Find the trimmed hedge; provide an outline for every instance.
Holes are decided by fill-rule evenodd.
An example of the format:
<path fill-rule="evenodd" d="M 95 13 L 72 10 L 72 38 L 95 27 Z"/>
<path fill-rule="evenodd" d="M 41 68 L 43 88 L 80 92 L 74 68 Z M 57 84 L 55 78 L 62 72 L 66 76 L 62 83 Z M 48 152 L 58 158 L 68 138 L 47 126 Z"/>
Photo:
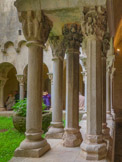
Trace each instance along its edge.
<path fill-rule="evenodd" d="M 15 128 L 16 129 L 20 132 L 25 132 L 26 130 L 26 117 L 21 117 L 15 114 L 13 116 L 13 124 Z M 45 134 L 47 132 L 48 128 L 50 125 L 50 123 L 52 119 L 52 113 L 50 112 L 48 113 L 42 114 L 42 129 L 44 132 Z"/>

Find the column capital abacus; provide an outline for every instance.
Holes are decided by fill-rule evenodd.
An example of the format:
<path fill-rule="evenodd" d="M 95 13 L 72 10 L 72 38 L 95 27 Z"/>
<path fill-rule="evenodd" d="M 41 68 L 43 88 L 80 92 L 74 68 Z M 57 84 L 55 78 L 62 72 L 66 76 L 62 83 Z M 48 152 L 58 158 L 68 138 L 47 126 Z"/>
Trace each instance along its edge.
<path fill-rule="evenodd" d="M 45 47 L 45 45 L 44 45 L 48 38 L 49 33 L 52 27 L 52 23 L 48 18 L 48 17 L 44 15 L 43 11 L 40 10 L 36 11 L 30 10 L 28 11 L 23 11 L 19 12 L 19 20 L 22 24 L 23 32 L 26 39 L 28 41 L 27 44 L 29 47 L 31 44 L 35 45 L 39 45 L 43 47 Z"/>
<path fill-rule="evenodd" d="M 62 60 L 63 61 L 65 53 L 65 48 L 63 40 L 63 36 L 51 36 L 49 37 L 49 41 L 52 51 L 53 60 L 54 60 L 58 58 Z"/>
<path fill-rule="evenodd" d="M 16 75 L 18 81 L 20 85 L 24 85 L 25 81 L 25 76 L 20 74 L 21 75 Z"/>
<path fill-rule="evenodd" d="M 82 30 L 84 37 L 89 37 L 93 38 L 93 37 L 102 41 L 102 39 L 104 35 L 107 28 L 107 17 L 106 8 L 103 6 L 93 6 L 91 7 L 83 7 L 82 14 L 82 25 L 81 23 Z"/>
<path fill-rule="evenodd" d="M 79 49 L 81 45 L 82 39 L 83 41 L 83 36 L 81 30 L 81 25 L 74 23 L 70 23 L 72 24 L 65 24 L 62 29 L 62 32 L 64 36 L 64 43 L 66 48 L 68 52 L 67 53 L 79 54 L 79 52 L 80 54 Z"/>

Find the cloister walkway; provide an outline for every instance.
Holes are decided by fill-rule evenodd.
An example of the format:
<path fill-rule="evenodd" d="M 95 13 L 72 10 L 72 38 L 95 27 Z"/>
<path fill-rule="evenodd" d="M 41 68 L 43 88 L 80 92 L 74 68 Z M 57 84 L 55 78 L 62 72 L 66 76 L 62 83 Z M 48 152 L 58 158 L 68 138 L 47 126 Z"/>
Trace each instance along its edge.
<path fill-rule="evenodd" d="M 26 158 L 22 157 L 24 158 L 17 157 L 17 158 L 15 157 L 9 161 L 12 162 L 95 162 L 93 161 L 84 160 L 81 155 L 81 151 L 80 147 L 71 148 L 65 147 L 63 147 L 63 140 L 59 139 L 48 139 L 47 141 L 49 142 L 51 146 L 51 150 L 46 153 L 46 154 L 39 158 Z M 83 120 L 80 122 L 81 130 L 83 138 L 85 137 L 86 124 L 86 120 Z M 111 129 L 112 123 L 109 119 L 108 124 L 108 125 Z M 109 162 L 109 160 L 100 160 L 100 162 Z"/>

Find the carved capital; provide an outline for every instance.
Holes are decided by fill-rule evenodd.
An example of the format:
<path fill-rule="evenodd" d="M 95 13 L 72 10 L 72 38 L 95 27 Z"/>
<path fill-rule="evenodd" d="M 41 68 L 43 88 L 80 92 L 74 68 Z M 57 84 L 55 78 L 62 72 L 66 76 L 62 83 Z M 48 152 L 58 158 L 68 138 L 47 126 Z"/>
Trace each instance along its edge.
<path fill-rule="evenodd" d="M 16 75 L 18 81 L 20 85 L 24 85 L 25 80 L 25 76 L 23 75 Z"/>
<path fill-rule="evenodd" d="M 80 73 L 83 75 L 83 79 L 84 85 L 86 83 L 87 75 L 87 71 L 84 71 Z"/>
<path fill-rule="evenodd" d="M 99 39 L 102 40 L 102 39 L 107 28 L 107 16 L 106 9 L 102 6 L 95 6 L 91 7 L 84 7 L 82 13 L 83 11 L 82 16 L 83 14 L 82 19 L 82 23 L 81 25 L 83 34 L 85 37 L 90 36 L 95 36 Z"/>
<path fill-rule="evenodd" d="M 22 24 L 23 31 L 24 35 L 28 42 L 29 41 L 38 41 L 43 47 L 48 38 L 49 33 L 52 27 L 52 22 L 48 19 L 47 15 L 46 17 L 42 11 L 35 11 L 29 10 L 31 11 L 25 11 L 19 12 L 19 19 Z"/>
<path fill-rule="evenodd" d="M 110 70 L 111 69 L 113 65 L 115 60 L 115 56 L 113 55 L 111 55 L 107 57 L 106 68 Z"/>
<path fill-rule="evenodd" d="M 85 70 L 86 72 L 87 66 L 87 57 L 85 56 L 80 56 L 80 62 L 84 73 Z"/>
<path fill-rule="evenodd" d="M 60 58 L 62 61 L 64 58 L 65 52 L 65 48 L 63 38 L 63 36 L 51 36 L 49 39 L 50 47 L 51 45 L 53 59 L 58 58 Z"/>
<path fill-rule="evenodd" d="M 110 34 L 107 32 L 106 32 L 103 37 L 102 48 L 102 56 L 105 57 L 106 57 L 107 53 L 110 48 Z"/>
<path fill-rule="evenodd" d="M 53 73 L 47 73 L 50 80 L 51 80 L 51 84 L 53 84 Z"/>
<path fill-rule="evenodd" d="M 112 81 L 115 74 L 116 68 L 112 67 L 111 72 L 111 79 Z"/>
<path fill-rule="evenodd" d="M 64 41 L 65 45 L 68 50 L 72 49 L 79 50 L 79 49 L 81 45 L 82 39 L 83 41 L 83 36 L 81 30 L 81 25 L 74 23 L 72 24 L 65 24 L 62 30 L 62 32 L 64 36 Z"/>

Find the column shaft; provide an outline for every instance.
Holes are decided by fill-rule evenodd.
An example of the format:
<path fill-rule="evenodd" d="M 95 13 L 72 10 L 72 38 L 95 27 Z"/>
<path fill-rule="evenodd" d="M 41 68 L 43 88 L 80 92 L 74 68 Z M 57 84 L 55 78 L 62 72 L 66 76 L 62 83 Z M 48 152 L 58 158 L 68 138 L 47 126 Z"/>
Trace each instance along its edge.
<path fill-rule="evenodd" d="M 107 120 L 111 120 L 112 119 L 111 110 L 111 106 L 110 93 L 111 93 L 110 88 L 110 69 L 108 69 L 106 75 L 106 104 L 107 116 Z"/>
<path fill-rule="evenodd" d="M 101 87 L 102 83 L 101 76 L 101 41 L 94 36 L 92 36 L 87 38 L 87 82 L 87 133 L 86 138 L 81 145 L 82 153 L 82 155 L 85 159 L 90 160 L 96 160 L 103 159 L 106 155 L 106 144 L 103 142 L 102 137 L 102 91 Z"/>
<path fill-rule="evenodd" d="M 87 133 L 90 135 L 100 135 L 102 132 L 102 119 L 101 112 L 102 114 L 101 99 L 101 63 L 101 45 L 100 41 L 94 38 L 90 39 L 88 39 L 88 53 L 87 76 L 88 77 L 87 80 L 87 110 L 88 114 L 87 123 Z M 94 128 L 93 126 L 94 124 Z"/>
<path fill-rule="evenodd" d="M 66 88 L 67 86 L 66 93 L 66 112 L 67 110 L 66 115 L 66 128 L 74 128 L 78 129 L 79 127 L 79 120 L 78 122 L 79 116 L 79 112 L 78 114 L 79 110 L 78 108 L 79 106 L 79 100 L 78 96 L 79 88 L 79 66 L 78 62 L 79 58 L 79 52 L 71 51 L 71 53 L 67 54 L 66 72 Z"/>
<path fill-rule="evenodd" d="M 26 138 L 20 145 L 20 147 L 15 150 L 15 156 L 21 156 L 34 157 L 38 157 L 45 153 L 46 151 L 50 149 L 50 145 L 48 144 L 46 140 L 41 137 L 43 132 L 42 129 L 42 82 L 43 54 L 43 50 L 40 46 L 36 41 L 32 42 L 28 42 L 28 53 L 29 51 L 28 60 L 28 82 L 27 91 L 28 95 L 27 102 L 27 107 L 26 126 L 26 131 L 25 136 L 26 134 Z"/>
<path fill-rule="evenodd" d="M 0 109 L 3 108 L 4 108 L 4 87 L 2 85 L 0 88 Z"/>
<path fill-rule="evenodd" d="M 23 100 L 24 98 L 24 84 L 21 84 L 20 82 L 20 100 Z"/>
<path fill-rule="evenodd" d="M 42 79 L 43 57 L 43 52 L 41 48 L 33 45 L 29 47 L 28 67 L 28 84 L 27 88 L 28 96 L 28 104 L 27 104 L 29 111 L 27 111 L 27 119 L 26 132 L 28 133 L 32 131 L 32 127 L 35 133 L 37 133 L 37 132 L 41 133 L 42 129 L 42 110 L 41 106 L 42 100 Z"/>
<path fill-rule="evenodd" d="M 63 90 L 62 92 L 63 86 L 63 61 L 57 58 L 58 59 L 54 59 L 53 62 L 53 71 L 54 75 L 53 79 L 54 77 L 53 81 L 54 85 L 53 83 L 53 93 L 55 97 L 53 99 L 53 108 L 52 112 L 53 110 L 52 119 L 52 124 L 61 124 L 62 126 L 62 105 L 63 107 L 62 103 L 63 105 L 62 100 L 63 102 L 62 98 L 63 96 L 62 94 Z"/>
<path fill-rule="evenodd" d="M 79 131 L 79 50 L 68 50 L 68 52 L 66 60 L 66 95 L 66 125 L 64 137 L 64 146 L 70 147 L 74 147 L 80 145 L 80 144 L 82 140 L 81 134 Z"/>
<path fill-rule="evenodd" d="M 104 56 L 102 56 L 102 132 L 105 139 L 110 137 L 109 133 L 110 129 L 107 127 L 106 116 L 106 57 Z"/>
<path fill-rule="evenodd" d="M 54 57 L 53 60 L 53 93 L 52 91 L 53 95 L 52 108 L 52 119 L 51 126 L 46 134 L 46 138 L 62 138 L 64 130 L 63 125 L 62 118 L 63 102 L 63 60 L 62 60 L 58 57 Z"/>

